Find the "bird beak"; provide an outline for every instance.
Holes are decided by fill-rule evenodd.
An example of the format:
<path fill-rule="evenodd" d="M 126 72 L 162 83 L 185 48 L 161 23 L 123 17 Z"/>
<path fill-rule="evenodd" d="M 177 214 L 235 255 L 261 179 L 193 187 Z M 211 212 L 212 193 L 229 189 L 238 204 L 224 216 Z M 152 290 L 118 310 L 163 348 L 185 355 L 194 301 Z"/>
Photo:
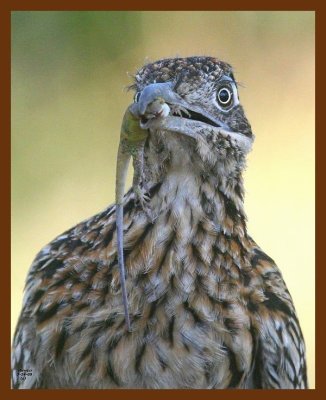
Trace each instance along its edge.
<path fill-rule="evenodd" d="M 174 86 L 173 82 L 167 82 L 163 83 L 154 83 L 149 85 L 144 88 L 140 95 L 138 103 L 138 107 L 140 115 L 144 115 L 149 104 L 153 102 L 156 98 L 162 98 L 166 103 L 180 106 L 185 107 L 187 104 L 182 98 L 173 91 L 173 86 Z"/>
<path fill-rule="evenodd" d="M 138 102 L 131 106 L 130 111 L 141 120 L 140 125 L 142 129 L 161 130 L 166 130 L 182 134 L 197 140 L 201 138 L 201 133 L 204 129 L 222 137 L 229 138 L 234 144 L 241 148 L 244 153 L 248 153 L 251 149 L 253 138 L 248 137 L 238 132 L 234 132 L 224 123 L 218 119 L 210 115 L 200 108 L 193 105 L 189 105 L 186 101 L 173 90 L 174 86 L 174 82 L 166 82 L 162 83 L 154 83 L 145 87 L 141 93 Z M 186 114 L 183 113 L 182 117 L 174 115 L 169 115 L 163 118 L 158 118 L 146 119 L 146 112 L 151 103 L 159 98 L 162 98 L 168 105 L 177 106 L 186 111 Z"/>
<path fill-rule="evenodd" d="M 140 95 L 138 103 L 135 103 L 131 112 L 141 119 L 146 113 L 148 106 L 154 101 L 159 98 L 163 99 L 168 105 L 179 107 L 182 110 L 186 112 L 181 116 L 184 118 L 201 121 L 213 126 L 222 128 L 227 131 L 231 131 L 227 124 L 226 124 L 219 119 L 207 113 L 199 107 L 189 104 L 180 96 L 174 91 L 174 83 L 170 81 L 168 82 L 150 84 L 144 88 Z"/>

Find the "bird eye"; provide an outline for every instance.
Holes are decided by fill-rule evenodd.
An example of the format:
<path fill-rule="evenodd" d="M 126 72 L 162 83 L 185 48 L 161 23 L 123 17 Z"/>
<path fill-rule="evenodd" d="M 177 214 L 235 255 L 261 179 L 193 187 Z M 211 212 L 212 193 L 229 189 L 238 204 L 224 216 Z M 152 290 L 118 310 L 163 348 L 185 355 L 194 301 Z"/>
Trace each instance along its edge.
<path fill-rule="evenodd" d="M 232 103 L 233 93 L 228 87 L 223 87 L 218 90 L 217 97 L 218 102 L 222 107 L 226 107 L 230 105 Z"/>
<path fill-rule="evenodd" d="M 140 93 L 141 92 L 137 92 L 136 94 L 135 92 L 134 98 L 134 102 L 137 103 L 139 101 Z"/>

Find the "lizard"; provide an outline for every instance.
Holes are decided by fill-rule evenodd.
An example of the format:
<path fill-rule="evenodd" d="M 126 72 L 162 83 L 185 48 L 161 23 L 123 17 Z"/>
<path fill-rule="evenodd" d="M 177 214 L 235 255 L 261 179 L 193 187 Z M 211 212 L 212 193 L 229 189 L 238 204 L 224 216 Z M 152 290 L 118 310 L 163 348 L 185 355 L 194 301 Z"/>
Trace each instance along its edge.
<path fill-rule="evenodd" d="M 149 96 L 144 96 L 147 105 L 146 114 L 144 109 L 142 116 L 136 102 L 128 106 L 124 114 L 121 126 L 116 168 L 116 189 L 115 193 L 116 215 L 117 244 L 118 252 L 118 261 L 122 293 L 127 327 L 129 331 L 131 330 L 125 281 L 126 280 L 123 249 L 123 201 L 125 184 L 130 160 L 132 157 L 134 171 L 132 187 L 136 198 L 138 200 L 146 214 L 151 218 L 148 204 L 149 198 L 145 193 L 144 188 L 140 185 L 144 186 L 143 177 L 143 160 L 144 146 L 149 133 L 147 129 L 141 128 L 140 124 L 142 120 L 147 121 L 154 118 L 163 118 L 169 115 L 170 109 L 163 98 L 162 86 L 158 85 L 157 92 L 151 91 Z"/>

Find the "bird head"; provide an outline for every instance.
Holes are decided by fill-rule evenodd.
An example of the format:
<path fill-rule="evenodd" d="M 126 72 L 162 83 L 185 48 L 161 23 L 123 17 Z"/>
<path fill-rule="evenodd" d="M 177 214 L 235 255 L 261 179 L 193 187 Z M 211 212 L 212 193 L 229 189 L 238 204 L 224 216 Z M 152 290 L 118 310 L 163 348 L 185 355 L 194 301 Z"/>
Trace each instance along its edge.
<path fill-rule="evenodd" d="M 160 83 L 167 83 L 165 93 L 167 102 L 173 102 L 188 109 L 191 119 L 201 121 L 214 126 L 228 127 L 232 131 L 238 132 L 248 137 L 252 137 L 251 127 L 239 102 L 237 83 L 234 78 L 232 67 L 228 64 L 212 57 L 190 57 L 186 58 L 166 59 L 144 66 L 136 75 L 136 83 L 134 87 L 136 90 L 136 99 L 140 99 L 142 91 L 146 88 L 149 94 L 150 88 L 155 91 L 155 84 Z"/>
<path fill-rule="evenodd" d="M 251 149 L 254 137 L 249 123 L 239 100 L 238 87 L 230 65 L 213 57 L 200 56 L 183 58 L 163 59 L 146 65 L 139 70 L 135 76 L 135 81 L 131 88 L 135 90 L 133 112 L 139 116 L 141 128 L 149 130 L 150 134 L 147 152 L 147 158 L 151 158 L 151 144 L 155 147 L 154 158 L 159 153 L 164 154 L 161 158 L 161 164 L 176 169 L 187 169 L 219 178 L 223 177 L 230 181 L 238 178 L 244 168 L 246 155 Z M 155 163 L 153 157 L 149 167 L 153 173 Z"/>
<path fill-rule="evenodd" d="M 202 130 L 208 131 L 212 128 L 221 128 L 219 131 L 230 132 L 230 137 L 238 138 L 238 148 L 246 152 L 250 149 L 253 138 L 251 127 L 240 104 L 237 85 L 230 65 L 215 58 L 202 56 L 185 58 L 165 59 L 149 64 L 140 69 L 136 75 L 133 87 L 136 91 L 135 99 L 139 104 L 139 113 L 142 119 L 142 127 L 154 130 L 159 124 L 148 123 L 151 118 L 146 118 L 146 112 L 150 103 L 158 97 L 163 99 L 171 108 L 171 115 L 188 120 L 183 126 L 186 133 Z M 195 125 L 188 121 L 196 121 Z"/>

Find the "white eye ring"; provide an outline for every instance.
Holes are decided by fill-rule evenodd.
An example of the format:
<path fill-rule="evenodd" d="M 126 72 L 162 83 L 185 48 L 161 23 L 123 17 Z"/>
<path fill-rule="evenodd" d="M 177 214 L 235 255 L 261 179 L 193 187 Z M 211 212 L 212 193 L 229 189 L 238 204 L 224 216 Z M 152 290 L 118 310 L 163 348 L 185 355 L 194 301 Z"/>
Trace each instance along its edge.
<path fill-rule="evenodd" d="M 232 99 L 233 95 L 233 93 L 226 87 L 221 87 L 223 88 L 219 89 L 217 96 L 218 101 L 221 105 L 225 106 L 229 105 Z M 227 98 L 222 100 L 221 95 L 222 92 L 227 92 L 228 97 Z"/>

